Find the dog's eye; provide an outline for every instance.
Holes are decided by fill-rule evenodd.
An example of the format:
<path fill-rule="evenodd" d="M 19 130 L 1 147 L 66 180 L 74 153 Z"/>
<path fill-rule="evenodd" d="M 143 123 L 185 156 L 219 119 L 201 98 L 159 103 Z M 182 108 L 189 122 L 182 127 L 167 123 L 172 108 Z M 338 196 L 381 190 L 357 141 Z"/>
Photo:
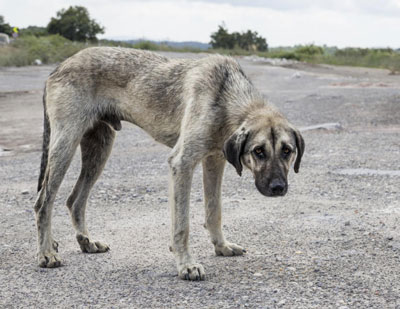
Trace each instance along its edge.
<path fill-rule="evenodd" d="M 258 147 L 254 149 L 254 152 L 257 157 L 261 159 L 265 158 L 265 155 L 262 147 Z"/>
<path fill-rule="evenodd" d="M 290 155 L 291 151 L 291 149 L 287 147 L 284 147 L 282 150 L 283 156 L 286 157 Z"/>

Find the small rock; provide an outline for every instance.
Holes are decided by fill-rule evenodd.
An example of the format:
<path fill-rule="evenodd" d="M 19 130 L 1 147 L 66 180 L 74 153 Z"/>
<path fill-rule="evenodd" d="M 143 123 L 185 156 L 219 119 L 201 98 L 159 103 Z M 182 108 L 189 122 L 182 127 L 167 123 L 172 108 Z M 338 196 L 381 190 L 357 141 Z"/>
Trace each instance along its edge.
<path fill-rule="evenodd" d="M 344 225 L 346 226 L 350 226 L 350 221 L 346 221 Z"/>
<path fill-rule="evenodd" d="M 291 79 L 295 79 L 296 77 L 296 79 L 301 77 L 301 73 L 299 72 L 295 72 L 291 77 Z"/>
<path fill-rule="evenodd" d="M 280 301 L 279 301 L 277 305 L 280 306 L 282 306 L 286 304 L 286 300 L 282 300 Z"/>
<path fill-rule="evenodd" d="M 321 123 L 323 124 L 318 124 L 300 128 L 300 129 L 301 132 L 314 130 L 319 130 L 336 131 L 340 131 L 344 129 L 342 125 L 339 123 Z"/>
<path fill-rule="evenodd" d="M 257 272 L 253 274 L 253 276 L 258 277 L 262 276 L 262 274 Z"/>
<path fill-rule="evenodd" d="M 400 242 L 394 242 L 390 244 L 389 247 L 393 249 L 394 250 L 400 250 Z"/>
<path fill-rule="evenodd" d="M 35 59 L 33 63 L 35 65 L 42 65 L 42 61 L 39 59 Z"/>
<path fill-rule="evenodd" d="M 25 195 L 29 194 L 29 191 L 28 190 L 24 190 L 20 193 L 23 195 Z"/>
<path fill-rule="evenodd" d="M 4 148 L 0 147 L 0 156 L 6 156 L 12 154 L 12 150 L 7 148 Z"/>

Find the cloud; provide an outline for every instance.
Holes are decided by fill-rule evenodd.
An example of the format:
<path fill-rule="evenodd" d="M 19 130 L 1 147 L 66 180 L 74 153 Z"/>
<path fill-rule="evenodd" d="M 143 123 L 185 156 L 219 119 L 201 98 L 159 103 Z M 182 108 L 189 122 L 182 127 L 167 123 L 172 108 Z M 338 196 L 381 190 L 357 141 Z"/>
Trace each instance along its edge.
<path fill-rule="evenodd" d="M 12 0 L 0 0 L 1 13 L 10 24 L 21 27 L 33 25 L 45 26 L 58 10 L 73 5 L 82 5 L 87 7 L 92 17 L 106 28 L 106 33 L 101 37 L 112 38 L 144 38 L 158 40 L 166 40 L 185 41 L 192 40 L 208 42 L 212 32 L 216 31 L 219 24 L 224 21 L 230 31 L 244 31 L 248 29 L 254 30 L 266 38 L 270 46 L 276 46 L 315 43 L 340 46 L 381 47 L 389 46 L 397 48 L 399 44 L 397 39 L 400 28 L 399 0 L 382 0 L 378 1 L 360 0 L 325 1 L 305 0 L 253 0 L 249 1 L 239 0 L 115 0 Z"/>
<path fill-rule="evenodd" d="M 355 12 L 373 14 L 371 15 L 380 14 L 393 16 L 395 15 L 399 16 L 400 12 L 400 0 L 381 0 L 377 1 L 363 0 L 344 0 L 340 1 L 334 0 L 278 0 L 280 1 L 272 0 L 253 0 L 249 1 L 247 0 L 184 0 L 188 2 L 207 2 L 217 4 L 228 4 L 233 6 L 252 7 L 259 7 L 277 10 L 291 11 L 296 10 L 302 10 L 317 9 L 338 11 L 345 12 Z"/>

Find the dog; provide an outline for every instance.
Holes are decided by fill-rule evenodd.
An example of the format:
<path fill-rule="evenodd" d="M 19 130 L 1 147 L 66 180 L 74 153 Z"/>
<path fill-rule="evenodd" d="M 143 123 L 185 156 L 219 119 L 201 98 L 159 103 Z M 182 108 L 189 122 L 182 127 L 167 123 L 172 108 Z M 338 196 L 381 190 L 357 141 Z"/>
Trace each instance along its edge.
<path fill-rule="evenodd" d="M 201 161 L 203 169 L 205 212 L 205 226 L 208 230 L 217 255 L 228 256 L 241 255 L 246 252 L 244 248 L 226 240 L 221 228 L 221 184 L 226 160 L 232 164 L 240 176 L 244 166 L 253 173 L 257 189 L 265 196 L 284 196 L 288 189 L 287 177 L 290 166 L 294 163 L 294 171 L 298 172 L 305 145 L 303 138 L 298 130 L 288 122 L 278 110 L 267 102 L 244 73 L 237 61 L 230 57 L 214 55 L 199 59 L 171 59 L 155 53 L 125 48 L 93 47 L 82 50 L 59 65 L 47 80 L 43 97 L 44 115 L 43 152 L 38 187 L 38 196 L 34 205 L 38 234 L 38 263 L 40 267 L 57 267 L 62 264 L 58 252 L 58 243 L 53 239 L 51 229 L 51 215 L 56 194 L 78 146 L 80 144 L 82 165 L 79 178 L 66 202 L 81 250 L 90 254 L 109 251 L 108 245 L 90 238 L 85 219 L 85 207 L 91 189 L 101 173 L 110 154 L 115 135 L 121 128 L 121 121 L 129 121 L 149 133 L 155 140 L 172 148 L 168 161 L 170 170 L 169 197 L 172 221 L 171 250 L 175 256 L 179 278 L 189 280 L 205 280 L 204 267 L 193 260 L 188 247 L 189 225 L 189 198 L 194 167 Z"/>

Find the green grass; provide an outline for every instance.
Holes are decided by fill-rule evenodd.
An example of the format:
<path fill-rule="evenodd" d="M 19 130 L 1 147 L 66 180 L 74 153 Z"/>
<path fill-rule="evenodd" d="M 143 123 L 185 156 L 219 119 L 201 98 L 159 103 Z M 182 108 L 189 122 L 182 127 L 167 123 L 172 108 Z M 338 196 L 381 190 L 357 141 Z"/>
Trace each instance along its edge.
<path fill-rule="evenodd" d="M 198 52 L 201 50 L 187 48 L 178 49 L 162 44 L 157 44 L 147 41 L 143 41 L 135 44 L 131 44 L 124 42 L 104 40 L 100 40 L 99 42 L 89 44 L 78 42 L 73 42 L 59 35 L 51 35 L 38 37 L 29 35 L 21 37 L 7 46 L 0 47 L 0 66 L 21 66 L 32 65 L 36 59 L 41 60 L 43 64 L 59 63 L 82 49 L 93 46 L 117 46 L 147 50 L 158 51 Z"/>
<path fill-rule="evenodd" d="M 400 73 L 400 52 L 389 49 L 375 49 L 347 48 L 341 49 L 315 46 L 313 45 L 307 45 L 294 48 L 279 48 L 271 49 L 267 52 L 251 52 L 239 49 L 229 50 L 212 50 L 221 54 L 234 55 L 239 55 L 243 56 L 248 55 L 255 54 L 261 57 L 270 58 L 284 58 L 316 64 L 324 64 L 365 67 L 387 69 L 394 73 Z"/>
<path fill-rule="evenodd" d="M 333 55 L 321 55 L 309 60 L 309 62 L 316 63 L 322 63 L 336 65 L 356 66 L 361 67 L 380 68 L 387 69 L 394 73 L 400 72 L 400 53 L 393 51 L 387 51 L 379 49 L 367 49 L 369 50 L 365 53 L 354 54 L 350 53 L 342 53 L 338 52 Z"/>
<path fill-rule="evenodd" d="M 147 50 L 156 51 L 193 52 L 200 52 L 217 53 L 235 56 L 242 56 L 255 54 L 261 57 L 274 58 L 284 58 L 307 62 L 309 63 L 354 66 L 389 69 L 393 72 L 400 72 L 400 53 L 389 49 L 374 49 L 348 48 L 342 49 L 323 47 L 312 45 L 299 46 L 290 48 L 279 48 L 271 49 L 267 52 L 252 52 L 237 48 L 231 50 L 219 49 L 210 49 L 206 51 L 198 49 L 188 48 L 174 48 L 164 44 L 156 44 L 148 41 L 144 41 L 134 44 L 118 41 L 100 40 L 99 42 L 90 44 L 70 41 L 59 35 L 53 35 L 37 37 L 30 35 L 25 35 L 16 40 L 9 45 L 4 47 L 0 47 L 0 66 L 19 66 L 32 65 L 36 59 L 40 59 L 43 64 L 58 63 L 71 56 L 80 50 L 92 46 L 117 46 Z"/>
<path fill-rule="evenodd" d="M 58 35 L 51 35 L 42 37 L 28 36 L 18 39 L 8 46 L 0 48 L 0 66 L 19 66 L 32 65 L 35 60 L 39 59 L 44 63 L 56 63 L 62 61 L 87 46 L 83 43 L 72 42 Z"/>

